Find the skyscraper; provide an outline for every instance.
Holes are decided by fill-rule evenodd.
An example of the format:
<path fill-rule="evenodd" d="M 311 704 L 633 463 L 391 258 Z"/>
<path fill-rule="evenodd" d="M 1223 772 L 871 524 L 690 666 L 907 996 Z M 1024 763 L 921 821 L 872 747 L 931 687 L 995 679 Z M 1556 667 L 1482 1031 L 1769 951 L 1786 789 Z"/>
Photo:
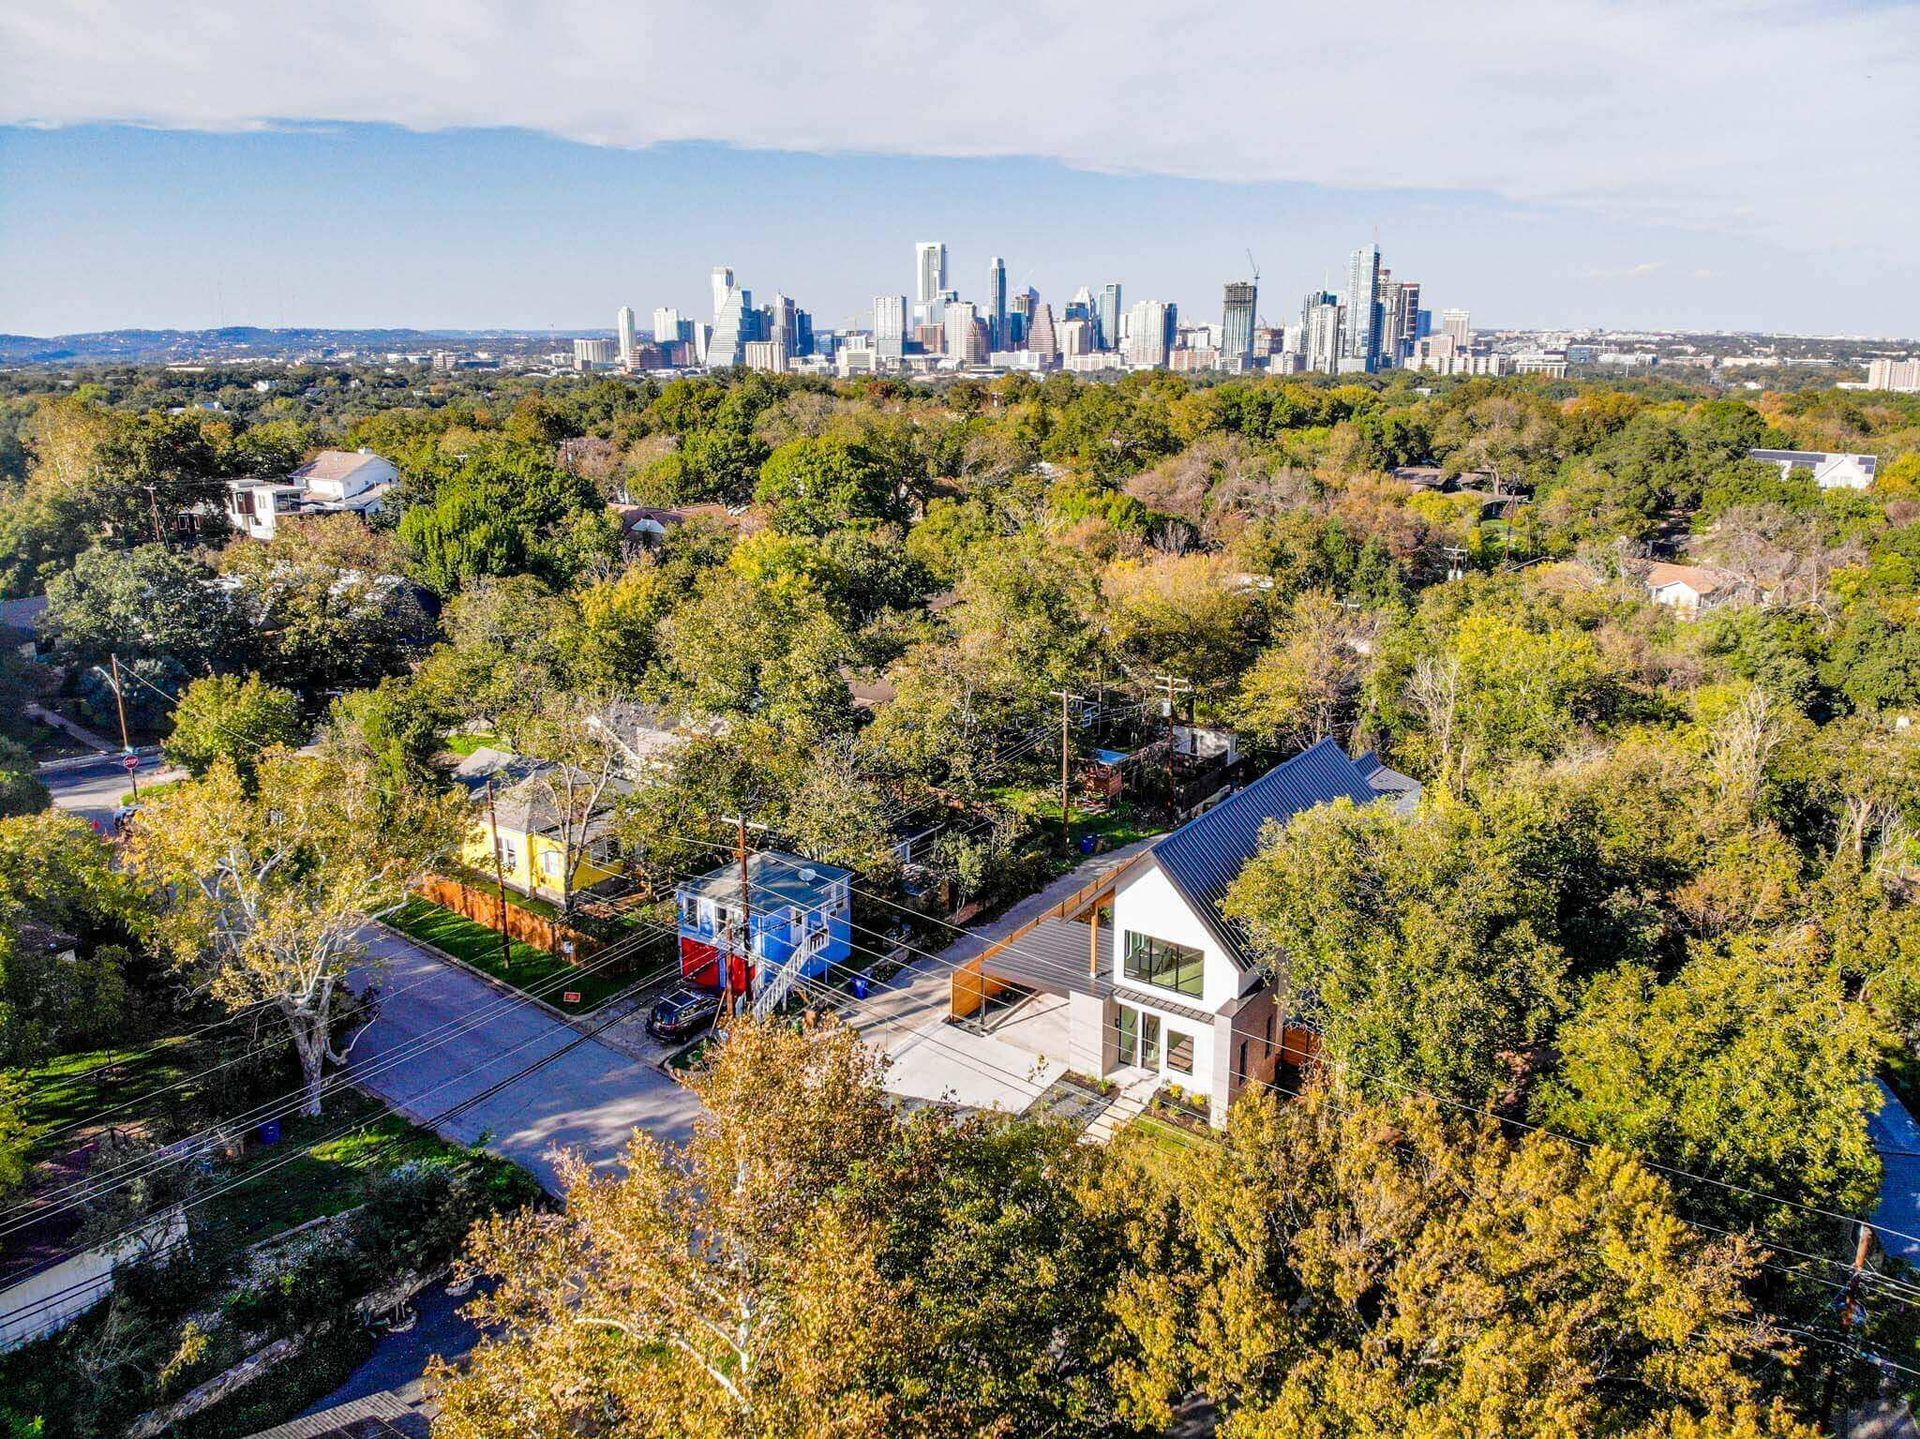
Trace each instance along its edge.
<path fill-rule="evenodd" d="M 1036 297 L 1035 307 L 1032 312 L 1031 325 L 1027 348 L 1042 357 L 1042 368 L 1054 368 L 1058 363 L 1059 347 L 1055 333 L 1051 305 L 1037 302 Z"/>
<path fill-rule="evenodd" d="M 1228 369 L 1246 369 L 1253 359 L 1255 321 L 1257 305 L 1257 288 L 1255 282 L 1229 282 L 1224 289 L 1224 308 L 1220 349 L 1221 364 Z"/>
<path fill-rule="evenodd" d="M 620 362 L 623 368 L 629 368 L 633 365 L 635 346 L 635 314 L 631 306 L 621 306 L 617 313 L 618 352 Z"/>
<path fill-rule="evenodd" d="M 988 284 L 986 306 L 986 322 L 992 348 L 1001 348 L 1005 342 L 1007 307 L 1007 289 L 1006 266 L 1003 257 L 995 256 L 990 258 L 988 269 Z"/>
<path fill-rule="evenodd" d="M 1337 369 L 1340 356 L 1340 321 L 1341 307 L 1337 296 L 1330 292 L 1318 290 L 1307 292 L 1303 302 L 1301 324 L 1301 347 L 1308 370 L 1332 373 Z"/>
<path fill-rule="evenodd" d="M 728 295 L 735 287 L 734 272 L 728 266 L 715 266 L 710 275 L 716 321 L 725 307 Z"/>
<path fill-rule="evenodd" d="M 730 287 L 726 292 L 708 344 L 706 363 L 709 368 L 726 368 L 745 363 L 745 344 L 754 337 L 757 329 L 757 317 L 751 313 L 751 291 Z M 716 284 L 720 273 L 716 270 Z"/>
<path fill-rule="evenodd" d="M 1379 302 L 1380 256 L 1377 245 L 1365 245 L 1351 253 L 1346 300 L 1347 318 L 1339 365 L 1340 370 L 1371 371 L 1377 367 L 1380 329 Z"/>
<path fill-rule="evenodd" d="M 654 342 L 665 351 L 667 364 L 689 364 L 699 359 L 695 333 L 696 327 L 692 320 L 682 317 L 676 308 L 660 307 L 652 313 L 652 330 Z M 684 347 L 676 351 L 675 346 Z"/>
<path fill-rule="evenodd" d="M 797 341 L 797 314 L 795 302 L 784 294 L 776 293 L 768 308 L 770 322 L 765 338 L 773 344 L 778 355 L 783 362 L 799 353 Z"/>
<path fill-rule="evenodd" d="M 1473 338 L 1469 309 L 1453 308 L 1440 311 L 1439 324 L 1441 333 L 1451 338 L 1458 349 L 1464 351 L 1471 347 Z"/>
<path fill-rule="evenodd" d="M 1400 282 L 1399 287 L 1399 327 L 1386 337 L 1385 343 L 1391 363 L 1398 365 L 1412 355 L 1414 346 L 1421 334 L 1421 286 L 1419 282 Z"/>
<path fill-rule="evenodd" d="M 922 242 L 916 245 L 916 303 L 923 306 L 935 303 L 941 291 L 947 289 L 947 252 L 944 242 Z"/>
<path fill-rule="evenodd" d="M 899 360 L 903 354 L 906 331 L 906 299 L 904 295 L 881 295 L 874 298 L 874 347 L 877 354 L 887 360 Z"/>
<path fill-rule="evenodd" d="M 1003 346 L 1008 349 L 1026 348 L 1039 302 L 1038 292 L 1029 287 L 1014 294 L 1010 299 L 1007 323 L 1008 334 L 1003 338 Z"/>
<path fill-rule="evenodd" d="M 1108 282 L 1102 288 L 1097 307 L 1097 330 L 1095 338 L 1096 347 L 1105 350 L 1115 349 L 1119 345 L 1122 310 L 1122 286 L 1120 282 Z"/>
<path fill-rule="evenodd" d="M 1177 332 L 1177 309 L 1171 303 L 1144 299 L 1133 305 L 1128 313 L 1126 359 L 1129 366 L 1136 368 L 1156 368 L 1165 366 Z"/>
<path fill-rule="evenodd" d="M 978 310 L 974 304 L 956 300 L 945 304 L 943 311 L 944 353 L 950 357 L 958 357 L 964 362 L 968 362 Z"/>
<path fill-rule="evenodd" d="M 1067 320 L 1080 319 L 1088 322 L 1090 332 L 1098 330 L 1097 304 L 1089 287 L 1082 285 L 1066 305 L 1061 318 Z"/>

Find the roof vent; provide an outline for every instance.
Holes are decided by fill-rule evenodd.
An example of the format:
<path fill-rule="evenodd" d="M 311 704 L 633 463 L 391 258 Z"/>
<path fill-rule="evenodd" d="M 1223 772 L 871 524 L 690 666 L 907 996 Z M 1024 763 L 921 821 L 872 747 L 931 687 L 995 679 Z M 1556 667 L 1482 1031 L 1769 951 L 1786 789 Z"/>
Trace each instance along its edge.
<path fill-rule="evenodd" d="M 816 881 L 819 877 L 817 871 L 811 868 L 801 868 L 800 875 L 802 879 L 810 883 Z"/>

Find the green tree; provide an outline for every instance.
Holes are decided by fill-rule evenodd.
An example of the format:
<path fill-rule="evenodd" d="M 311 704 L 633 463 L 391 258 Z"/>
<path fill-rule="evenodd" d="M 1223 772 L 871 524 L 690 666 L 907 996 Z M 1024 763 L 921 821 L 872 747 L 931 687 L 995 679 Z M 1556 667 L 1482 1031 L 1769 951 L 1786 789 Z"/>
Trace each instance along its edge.
<path fill-rule="evenodd" d="M 409 888 L 455 845 L 466 821 L 460 802 L 449 796 L 390 792 L 336 754 L 310 757 L 279 747 L 260 756 L 256 785 L 245 786 L 230 761 L 218 760 L 204 778 L 188 781 L 145 808 L 128 854 L 132 871 L 159 897 L 147 922 L 153 937 L 178 965 L 232 1011 L 264 1006 L 279 1014 L 288 1027 L 305 1082 L 304 1114 L 320 1114 L 325 1064 L 346 1062 L 335 1027 L 349 972 L 376 962 L 361 938 L 365 923 L 404 902 Z"/>
<path fill-rule="evenodd" d="M 1407 1084 L 1479 1103 L 1511 1099 L 1566 1002 L 1569 960 L 1556 942 L 1556 896 L 1540 854 L 1555 842 L 1555 815 L 1530 796 L 1520 797 L 1516 813 L 1495 816 L 1453 801 L 1432 802 L 1412 816 L 1344 801 L 1305 812 L 1270 838 L 1229 890 L 1225 910 L 1248 926 L 1277 985 L 1303 998 L 1322 1029 L 1325 1054 L 1349 1083 L 1380 1094 Z"/>
<path fill-rule="evenodd" d="M 196 777 L 203 776 L 220 760 L 231 762 L 243 783 L 251 783 L 259 755 L 272 746 L 296 746 L 306 741 L 308 728 L 297 695 L 267 684 L 258 676 L 214 675 L 188 685 L 174 710 L 174 728 L 162 747 L 169 762 L 186 769 Z"/>
<path fill-rule="evenodd" d="M 773 507 L 773 525 L 786 533 L 822 535 L 843 527 L 897 518 L 892 484 L 875 454 L 859 443 L 832 437 L 794 439 L 774 450 L 761 467 L 754 498 Z"/>
<path fill-rule="evenodd" d="M 26 747 L 0 735 L 0 819 L 43 811 L 51 805 L 51 795 L 44 782 L 40 779 L 30 752 Z"/>
<path fill-rule="evenodd" d="M 191 557 L 150 544 L 126 551 L 93 548 L 79 555 L 72 568 L 49 583 L 46 623 L 83 664 L 101 663 L 117 652 L 123 664 L 136 659 L 171 660 L 194 674 L 244 663 L 254 640 L 239 609 L 208 567 Z"/>
<path fill-rule="evenodd" d="M 1626 1148 L 1670 1165 L 1753 1190 L 1778 1190 L 1781 1175 L 1792 1175 L 1795 1196 L 1847 1212 L 1872 1209 L 1881 1174 L 1866 1123 L 1883 1102 L 1872 1078 L 1891 1038 L 1873 1009 L 1856 1001 L 1817 934 L 1809 929 L 1699 944 L 1677 974 L 1664 982 L 1643 966 L 1630 965 L 1596 976 L 1558 1032 L 1561 1065 L 1536 1096 L 1535 1109 L 1542 1121 L 1584 1138 Z M 1692 1211 L 1732 1226 L 1762 1224 L 1770 1234 L 1804 1231 L 1806 1216 L 1750 1193 L 1680 1177 Z"/>

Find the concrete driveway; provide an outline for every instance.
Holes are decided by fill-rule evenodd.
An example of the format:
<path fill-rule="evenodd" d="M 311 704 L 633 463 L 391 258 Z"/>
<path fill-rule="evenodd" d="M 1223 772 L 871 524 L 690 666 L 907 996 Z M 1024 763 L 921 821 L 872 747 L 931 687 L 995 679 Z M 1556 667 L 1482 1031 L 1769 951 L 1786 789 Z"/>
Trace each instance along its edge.
<path fill-rule="evenodd" d="M 526 1167 L 551 1192 L 558 1192 L 557 1152 L 578 1149 L 597 1167 L 614 1165 L 636 1127 L 660 1139 L 685 1142 L 700 1108 L 692 1093 L 654 1067 L 600 1043 L 529 1003 L 521 1002 L 390 931 L 370 926 L 368 946 L 387 963 L 381 985 L 392 997 L 352 1050 L 352 1077 L 395 1109 L 421 1123 L 544 1060 L 553 1061 L 433 1126 L 443 1136 L 464 1144 L 485 1141 L 488 1148 Z"/>

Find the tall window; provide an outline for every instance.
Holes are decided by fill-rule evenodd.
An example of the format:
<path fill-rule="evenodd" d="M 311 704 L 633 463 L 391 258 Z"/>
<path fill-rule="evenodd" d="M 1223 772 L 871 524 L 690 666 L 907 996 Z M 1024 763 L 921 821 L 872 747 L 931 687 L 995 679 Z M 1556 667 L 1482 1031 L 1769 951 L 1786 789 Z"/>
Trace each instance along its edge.
<path fill-rule="evenodd" d="M 1129 930 L 1122 971 L 1127 978 L 1193 997 L 1202 996 L 1204 972 L 1202 951 Z"/>

